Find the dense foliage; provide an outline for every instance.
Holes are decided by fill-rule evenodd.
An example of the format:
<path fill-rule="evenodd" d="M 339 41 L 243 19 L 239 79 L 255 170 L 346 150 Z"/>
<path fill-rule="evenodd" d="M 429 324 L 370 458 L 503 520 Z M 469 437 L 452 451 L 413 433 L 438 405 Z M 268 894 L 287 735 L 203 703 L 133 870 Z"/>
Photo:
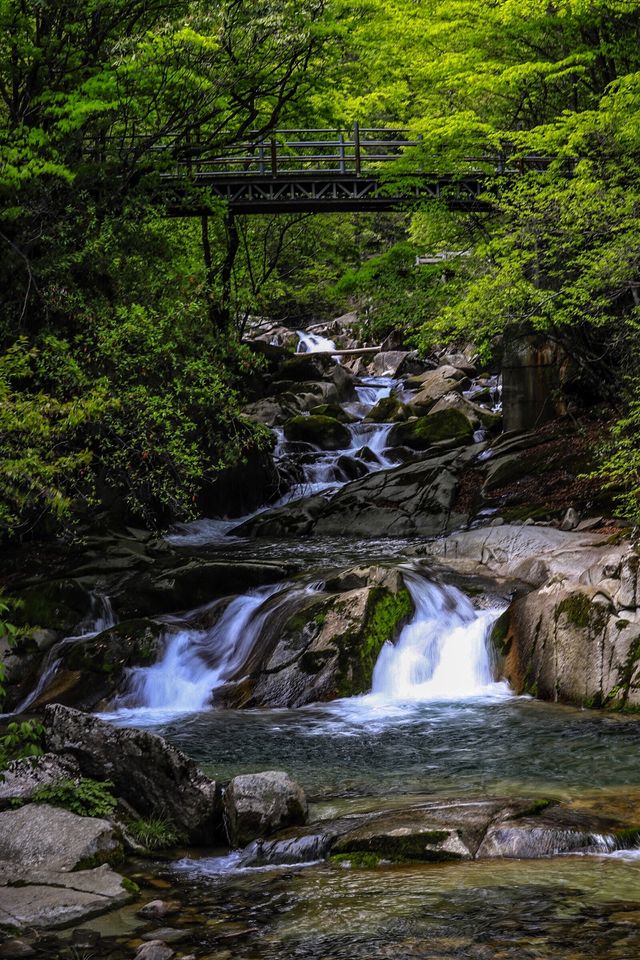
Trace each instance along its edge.
<path fill-rule="evenodd" d="M 619 422 L 603 466 L 605 481 L 625 485 L 624 512 L 638 517 L 639 373 L 633 358 L 640 300 L 638 214 L 640 203 L 640 9 L 634 0 L 425 0 L 419 4 L 400 0 L 219 0 L 215 5 L 194 0 L 0 0 L 0 521 L 5 538 L 56 530 L 103 507 L 153 525 L 196 513 L 203 484 L 268 439 L 240 416 L 243 386 L 257 363 L 236 341 L 255 314 L 294 324 L 310 314 L 357 305 L 376 340 L 396 327 L 424 351 L 442 342 L 472 341 L 487 355 L 499 353 L 504 336 L 541 329 L 566 347 L 586 394 L 619 403 Z M 212 201 L 202 220 L 169 219 L 159 176 L 172 159 L 168 144 L 182 149 L 198 136 L 219 150 L 231 149 L 252 131 L 267 134 L 277 127 L 350 126 L 355 119 L 368 126 L 403 126 L 420 140 L 389 176 L 400 179 L 416 167 L 452 172 L 478 166 L 491 172 L 499 155 L 506 173 L 487 185 L 492 212 L 454 213 L 434 202 L 403 216 L 230 218 Z M 415 256 L 445 251 L 459 254 L 429 267 L 415 266 Z M 522 160 L 532 155 L 548 159 L 536 168 Z"/>

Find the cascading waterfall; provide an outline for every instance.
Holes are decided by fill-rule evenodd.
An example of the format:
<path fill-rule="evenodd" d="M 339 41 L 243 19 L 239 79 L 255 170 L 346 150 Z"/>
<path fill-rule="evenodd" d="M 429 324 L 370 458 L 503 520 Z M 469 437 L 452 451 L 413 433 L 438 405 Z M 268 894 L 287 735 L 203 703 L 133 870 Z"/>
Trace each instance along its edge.
<path fill-rule="evenodd" d="M 332 352 L 337 350 L 335 342 L 319 335 L 302 331 L 296 331 L 299 338 L 296 353 L 303 353 Z"/>
<path fill-rule="evenodd" d="M 503 697 L 511 695 L 508 684 L 494 681 L 491 653 L 488 642 L 489 629 L 503 610 L 499 609 L 477 610 L 463 593 L 453 586 L 443 586 L 426 580 L 415 571 L 405 569 L 404 578 L 416 610 L 413 620 L 404 628 L 396 644 L 385 643 L 374 669 L 371 698 L 377 701 L 403 701 L 456 700 L 479 697 Z"/>
<path fill-rule="evenodd" d="M 319 589 L 319 584 L 313 583 L 299 587 L 283 584 L 265 586 L 232 598 L 213 626 L 207 629 L 181 629 L 169 636 L 162 658 L 151 667 L 135 668 L 130 672 L 128 690 L 115 704 L 119 714 L 132 710 L 139 717 L 141 712 L 173 714 L 197 712 L 211 707 L 212 692 L 232 679 L 237 679 L 259 641 L 294 610 L 300 600 Z"/>

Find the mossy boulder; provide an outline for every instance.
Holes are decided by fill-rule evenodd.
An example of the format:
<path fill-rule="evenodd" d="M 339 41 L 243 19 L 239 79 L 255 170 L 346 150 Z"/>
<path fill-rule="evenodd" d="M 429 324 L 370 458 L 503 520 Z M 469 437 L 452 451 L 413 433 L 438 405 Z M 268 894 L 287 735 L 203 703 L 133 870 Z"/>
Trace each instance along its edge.
<path fill-rule="evenodd" d="M 345 425 L 335 418 L 322 415 L 311 415 L 293 417 L 285 424 L 284 431 L 287 440 L 309 443 L 323 450 L 338 450 L 350 448 L 351 436 L 349 431 Z"/>
<path fill-rule="evenodd" d="M 356 418 L 351 415 L 343 407 L 336 403 L 324 403 L 313 406 L 309 412 L 313 416 L 320 416 L 329 417 L 347 424 L 355 422 Z"/>
<path fill-rule="evenodd" d="M 382 423 L 399 422 L 407 420 L 410 415 L 408 408 L 399 400 L 394 393 L 388 397 L 380 399 L 375 406 L 367 413 L 366 420 L 377 423 Z"/>
<path fill-rule="evenodd" d="M 307 596 L 302 604 L 281 623 L 271 637 L 266 636 L 238 672 L 242 680 L 216 692 L 216 703 L 229 707 L 254 707 L 258 706 L 291 707 L 364 693 L 370 689 L 374 667 L 384 643 L 395 640 L 413 613 L 413 603 L 398 571 L 374 567 L 353 571 L 353 577 L 345 576 L 343 585 L 334 578 L 331 582 L 332 592 Z"/>
<path fill-rule="evenodd" d="M 418 450 L 425 450 L 437 443 L 444 441 L 451 441 L 461 444 L 471 442 L 473 437 L 473 427 L 465 415 L 456 409 L 447 409 L 403 423 L 398 423 L 392 428 L 389 438 L 389 446 L 404 446 Z"/>
<path fill-rule="evenodd" d="M 91 598 L 88 590 L 77 579 L 61 579 L 39 583 L 23 590 L 15 595 L 21 603 L 12 615 L 13 622 L 53 630 L 63 635 L 67 635 L 91 612 Z"/>
<path fill-rule="evenodd" d="M 118 624 L 92 637 L 80 638 L 63 646 L 60 651 L 61 663 L 49 686 L 45 688 L 35 705 L 41 707 L 49 703 L 56 702 L 91 710 L 105 703 L 121 692 L 128 669 L 139 666 L 149 666 L 156 662 L 160 653 L 165 626 L 151 619 L 137 619 Z"/>

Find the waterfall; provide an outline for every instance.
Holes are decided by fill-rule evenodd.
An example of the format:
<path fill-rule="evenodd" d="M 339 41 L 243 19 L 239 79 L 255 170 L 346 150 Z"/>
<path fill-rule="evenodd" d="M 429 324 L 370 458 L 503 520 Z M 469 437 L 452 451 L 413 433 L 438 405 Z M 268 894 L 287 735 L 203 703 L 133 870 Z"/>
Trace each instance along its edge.
<path fill-rule="evenodd" d="M 428 581 L 414 571 L 404 570 L 404 578 L 413 600 L 416 612 L 413 619 L 403 630 L 396 644 L 388 642 L 384 645 L 374 669 L 371 698 L 378 701 L 404 701 L 455 700 L 487 696 L 510 696 L 507 683 L 495 682 L 488 636 L 491 628 L 502 609 L 476 610 L 466 596 L 453 586 L 442 586 Z"/>
<path fill-rule="evenodd" d="M 87 617 L 79 623 L 73 634 L 54 644 L 45 658 L 36 687 L 19 704 L 12 713 L 16 715 L 22 713 L 37 700 L 46 690 L 55 676 L 62 662 L 62 651 L 65 646 L 73 644 L 82 639 L 89 639 L 113 626 L 118 622 L 109 597 L 96 591 L 90 591 L 90 611 Z"/>
<path fill-rule="evenodd" d="M 130 710 L 137 713 L 141 710 L 171 714 L 190 713 L 210 708 L 213 691 L 231 680 L 238 679 L 258 644 L 277 637 L 278 628 L 306 596 L 319 590 L 320 584 L 314 583 L 301 587 L 279 584 L 262 587 L 231 599 L 213 625 L 206 629 L 182 628 L 169 636 L 162 657 L 152 666 L 130 670 L 127 692 L 114 704 L 119 714 Z M 219 608 L 226 601 L 220 601 L 208 609 Z"/>
<path fill-rule="evenodd" d="M 297 353 L 334 352 L 337 348 L 335 342 L 318 335 L 302 331 L 297 331 L 299 342 L 297 346 Z"/>

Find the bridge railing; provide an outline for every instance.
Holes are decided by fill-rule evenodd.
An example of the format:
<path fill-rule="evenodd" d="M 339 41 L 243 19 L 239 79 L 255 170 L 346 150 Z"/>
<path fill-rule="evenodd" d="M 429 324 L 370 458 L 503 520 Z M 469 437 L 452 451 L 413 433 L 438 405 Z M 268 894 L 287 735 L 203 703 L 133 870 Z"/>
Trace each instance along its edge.
<path fill-rule="evenodd" d="M 159 172 L 163 178 L 190 178 L 194 179 L 262 177 L 269 178 L 307 176 L 370 176 L 379 174 L 381 166 L 399 160 L 408 149 L 421 147 L 421 138 L 411 138 L 408 131 L 400 128 L 366 128 L 356 123 L 350 131 L 331 129 L 281 129 L 267 137 L 257 136 L 225 146 L 208 140 L 205 132 L 192 132 L 189 137 L 178 138 L 169 136 L 160 141 L 153 141 L 145 153 L 156 159 Z M 505 148 L 503 153 L 463 158 L 464 173 L 474 175 L 523 173 L 527 170 L 545 170 L 551 162 L 550 158 L 534 155 L 522 157 Z M 112 153 L 117 156 L 119 141 L 115 138 L 84 146 L 86 159 L 102 161 Z M 440 168 L 443 162 L 420 153 L 416 158 L 414 174 L 447 175 Z M 136 138 L 137 145 L 144 146 L 144 138 Z"/>

